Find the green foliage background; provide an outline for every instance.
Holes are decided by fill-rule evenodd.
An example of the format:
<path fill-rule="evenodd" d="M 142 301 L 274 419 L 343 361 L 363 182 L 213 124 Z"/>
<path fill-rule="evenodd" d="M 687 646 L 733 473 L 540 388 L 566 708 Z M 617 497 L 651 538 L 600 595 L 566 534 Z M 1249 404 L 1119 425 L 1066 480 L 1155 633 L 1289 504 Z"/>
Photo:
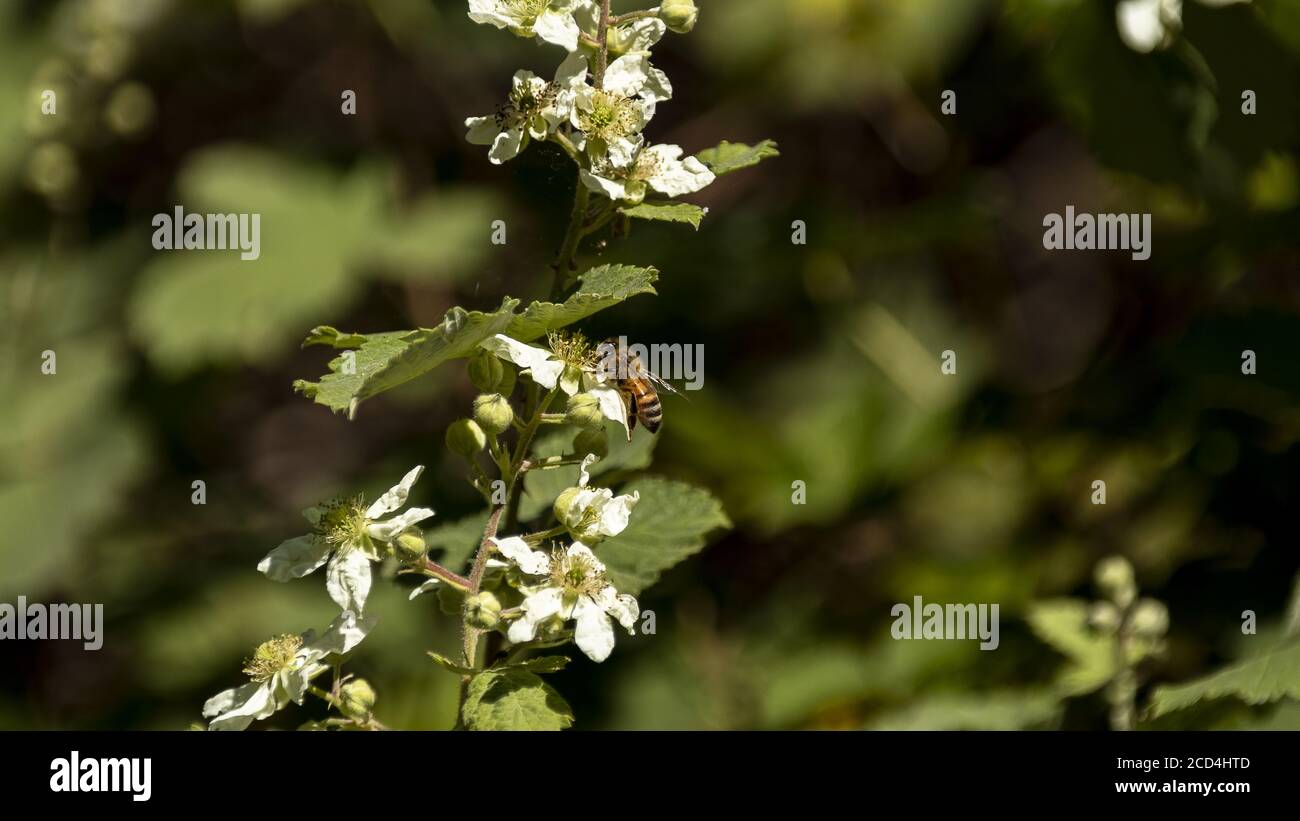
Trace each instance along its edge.
<path fill-rule="evenodd" d="M 706 389 L 666 403 L 667 425 L 615 470 L 639 467 L 654 447 L 655 471 L 671 480 L 643 480 L 643 497 L 675 478 L 712 489 L 735 530 L 656 580 L 661 568 L 611 562 L 656 613 L 657 635 L 621 639 L 602 666 L 580 658 L 549 680 L 586 728 L 1105 727 L 1105 704 L 1089 687 L 1089 637 L 1068 617 L 1078 606 L 1048 600 L 1091 597 L 1089 573 L 1099 557 L 1119 552 L 1134 561 L 1144 593 L 1169 603 L 1172 626 L 1164 658 L 1145 670 L 1143 727 L 1300 727 L 1300 666 L 1286 609 L 1296 571 L 1293 486 L 1300 466 L 1300 13 L 1286 0 L 1214 8 L 1184 3 L 1184 36 L 1170 50 L 1134 54 L 1119 40 L 1112 3 L 1091 0 L 700 0 L 701 23 L 656 56 L 678 91 L 649 126 L 655 138 L 696 152 L 724 140 L 777 139 L 782 156 L 722 179 L 692 200 L 710 209 L 698 228 L 645 221 L 585 264 L 653 265 L 659 297 L 641 297 L 601 312 L 590 334 L 626 334 L 635 342 L 703 343 Z M 491 110 L 520 66 L 549 74 L 559 55 L 466 20 L 462 0 L 11 1 L 0 8 L 0 597 L 105 603 L 104 650 L 88 654 L 69 642 L 0 645 L 0 728 L 184 728 L 207 696 L 239 681 L 239 661 L 263 638 L 322 625 L 333 615 L 322 584 L 274 585 L 253 570 L 264 551 L 299 531 L 298 509 L 345 489 L 375 494 L 417 461 L 430 467 L 413 501 L 436 509 L 449 552 L 474 532 L 475 496 L 442 446 L 442 431 L 475 394 L 460 369 L 447 367 L 366 402 L 354 422 L 300 397 L 294 379 L 318 379 L 331 355 L 297 343 L 317 325 L 369 332 L 435 326 L 450 307 L 493 311 L 506 295 L 539 299 L 568 213 L 572 170 L 547 146 L 498 169 L 464 142 L 462 118 Z M 372 601 L 381 622 L 351 666 L 376 684 L 376 716 L 391 727 L 451 727 L 456 679 L 431 664 L 425 650 L 454 654 L 455 625 L 432 597 L 405 601 L 405 581 L 379 585 Z M 263 258 L 152 252 L 150 217 L 182 203 L 190 210 L 260 211 Z M 1147 263 L 1122 254 L 1043 253 L 1041 218 L 1071 205 L 1092 212 L 1152 212 L 1155 250 Z M 1002 647 L 889 639 L 889 607 L 920 594 L 928 602 L 1000 602 Z M 663 539 L 674 518 L 635 523 L 628 539 Z M 938 353 L 958 351 L 959 375 L 938 374 Z M 38 115 L 42 89 L 58 91 L 58 115 Z M 958 115 L 937 112 L 943 89 L 957 91 Z M 358 114 L 340 115 L 340 90 L 358 93 Z M 1258 115 L 1240 115 L 1241 90 L 1258 94 Z M 56 351 L 58 376 L 41 376 L 41 351 Z M 310 711 L 288 711 L 267 723 L 295 727 Z M 1254 610 L 1262 629 L 1242 636 L 1241 611 Z M 1239 371 L 1243 349 L 1259 355 L 1259 374 Z M 190 504 L 192 480 L 207 482 L 207 505 Z M 491 221 L 505 220 L 509 241 L 490 245 Z M 791 222 L 807 223 L 807 246 L 791 245 Z M 1093 479 L 1105 479 L 1105 506 L 1089 503 Z M 807 505 L 791 505 L 791 482 L 807 483 Z"/>

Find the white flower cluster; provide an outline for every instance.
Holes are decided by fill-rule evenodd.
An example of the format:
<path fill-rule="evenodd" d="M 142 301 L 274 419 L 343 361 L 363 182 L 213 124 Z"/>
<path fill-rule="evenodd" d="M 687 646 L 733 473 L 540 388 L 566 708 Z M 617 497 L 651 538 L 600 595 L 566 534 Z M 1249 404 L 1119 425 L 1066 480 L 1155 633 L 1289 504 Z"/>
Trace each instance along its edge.
<path fill-rule="evenodd" d="M 672 98 L 672 86 L 664 72 L 650 64 L 650 50 L 662 37 L 671 23 L 675 31 L 687 31 L 694 23 L 694 7 L 669 9 L 675 4 L 665 3 L 656 17 L 640 17 L 610 26 L 605 37 L 611 59 L 598 83 L 593 72 L 601 12 L 595 0 L 469 0 L 469 18 L 562 47 L 570 52 L 549 82 L 524 69 L 516 73 L 507 99 L 493 115 L 468 118 L 465 122 L 469 143 L 489 146 L 489 160 L 497 165 L 515 157 L 533 140 L 551 140 L 565 147 L 579 164 L 582 185 L 616 202 L 638 204 L 652 191 L 669 198 L 699 191 L 714 180 L 714 174 L 694 156 L 684 158 L 681 146 L 648 144 L 643 131 L 654 115 L 657 104 Z"/>
<path fill-rule="evenodd" d="M 254 720 L 264 719 L 291 703 L 301 703 L 312 679 L 329 668 L 325 661 L 329 657 L 346 655 L 366 637 L 375 621 L 363 613 L 372 583 L 372 564 L 394 549 L 398 539 L 435 513 L 429 508 L 411 508 L 398 514 L 424 467 L 418 465 L 368 507 L 360 498 L 337 501 L 305 510 L 303 515 L 313 527 L 313 532 L 283 542 L 260 561 L 257 569 L 273 580 L 283 582 L 308 575 L 326 564 L 326 590 L 342 612 L 318 639 L 311 630 L 301 635 L 283 635 L 261 644 L 243 670 L 252 680 L 244 686 L 223 691 L 205 704 L 203 714 L 211 719 L 209 729 L 244 729 Z"/>
<path fill-rule="evenodd" d="M 542 638 L 550 640 L 567 638 L 566 623 L 574 622 L 572 639 L 591 660 L 601 663 L 611 654 L 615 641 L 613 620 L 632 633 L 640 609 L 634 596 L 619 593 L 607 577 L 607 569 L 592 550 L 602 540 L 623 533 L 640 498 L 638 493 L 615 496 L 611 489 L 590 487 L 589 469 L 597 457 L 588 454 L 581 465 L 579 485 L 560 494 L 555 506 L 557 518 L 573 540 L 568 547 L 555 547 L 548 553 L 537 549 L 526 537 L 491 538 L 490 542 L 503 559 L 488 559 L 487 569 L 522 601 L 506 613 L 508 620 L 500 625 L 511 643 L 520 644 Z M 411 593 L 412 599 L 441 583 L 431 578 Z"/>

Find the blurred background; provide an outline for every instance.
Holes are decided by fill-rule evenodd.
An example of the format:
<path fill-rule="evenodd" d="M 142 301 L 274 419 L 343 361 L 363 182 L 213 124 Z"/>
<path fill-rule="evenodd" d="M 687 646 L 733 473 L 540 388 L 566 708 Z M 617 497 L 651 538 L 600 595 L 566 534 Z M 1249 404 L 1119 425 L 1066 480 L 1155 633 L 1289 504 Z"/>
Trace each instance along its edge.
<path fill-rule="evenodd" d="M 601 666 L 580 657 L 552 682 L 572 702 L 580 728 L 1106 727 L 1102 697 L 1059 698 L 1051 686 L 1065 658 L 1033 636 L 1023 617 L 1033 600 L 1092 595 L 1092 565 L 1114 552 L 1132 559 L 1143 591 L 1170 605 L 1168 652 L 1145 672 L 1144 687 L 1197 677 L 1256 651 L 1240 630 L 1242 610 L 1255 610 L 1265 633 L 1283 619 L 1298 565 L 1290 485 L 1300 469 L 1300 211 L 1300 5 L 1282 0 L 1223 6 L 1183 2 L 1182 31 L 1147 53 L 1122 37 L 1108 0 L 700 0 L 701 20 L 691 36 L 667 35 L 655 53 L 677 90 L 648 127 L 651 138 L 697 151 L 728 140 L 777 139 L 782 156 L 723 179 L 691 199 L 711 209 L 700 231 L 649 222 L 581 261 L 652 264 L 660 270 L 659 297 L 640 297 L 594 318 L 588 334 L 705 345 L 705 389 L 667 403 L 653 471 L 710 487 L 736 525 L 640 597 L 657 615 L 657 634 L 626 638 Z M 560 152 L 536 146 L 501 168 L 464 140 L 462 119 L 494 110 L 518 67 L 549 77 L 562 53 L 468 21 L 463 0 L 8 0 L 0 12 L 0 599 L 105 603 L 105 646 L 92 654 L 73 641 L 0 644 L 0 728 L 186 728 L 209 695 L 240 682 L 240 661 L 268 635 L 324 627 L 335 611 L 319 579 L 276 585 L 254 570 L 266 550 L 303 530 L 299 509 L 338 492 L 382 491 L 416 461 L 430 466 L 413 499 L 453 523 L 476 507 L 441 433 L 475 396 L 462 368 L 447 368 L 369 402 L 352 423 L 291 392 L 292 380 L 320 376 L 330 353 L 298 345 L 315 324 L 365 332 L 435 325 L 450 306 L 495 309 L 503 295 L 542 298 L 569 209 L 573 170 Z M 455 625 L 429 596 L 408 604 L 406 579 L 376 586 L 380 624 L 348 667 L 376 685 L 380 721 L 408 729 L 452 726 L 457 682 L 424 655 L 456 647 Z M 262 261 L 242 264 L 234 253 L 154 253 L 150 219 L 180 202 L 190 210 L 262 212 Z M 1153 256 L 1140 263 L 1124 252 L 1044 253 L 1041 218 L 1068 205 L 1081 211 L 1153 213 Z M 891 641 L 889 608 L 918 594 L 928 602 L 999 602 L 1002 644 Z M 1300 727 L 1300 712 L 1287 705 L 1182 712 L 1185 727 Z M 315 707 L 279 714 L 265 726 L 297 727 Z M 957 352 L 958 375 L 938 374 L 942 350 Z M 488 242 L 496 218 L 510 226 L 505 247 Z M 41 116 L 42 90 L 57 91 L 57 115 Z M 339 113 L 343 89 L 357 92 L 356 116 Z M 57 376 L 40 373 L 42 351 L 57 352 Z M 1258 375 L 1241 375 L 1244 349 L 1257 352 Z M 956 91 L 957 115 L 939 113 L 943 90 Z M 1107 481 L 1107 504 L 1091 504 L 1093 480 Z M 1258 114 L 1241 114 L 1242 90 L 1255 91 Z M 792 221 L 807 223 L 807 245 L 791 244 Z M 791 504 L 793 481 L 806 482 L 807 504 Z M 206 505 L 191 504 L 194 480 L 206 482 Z"/>

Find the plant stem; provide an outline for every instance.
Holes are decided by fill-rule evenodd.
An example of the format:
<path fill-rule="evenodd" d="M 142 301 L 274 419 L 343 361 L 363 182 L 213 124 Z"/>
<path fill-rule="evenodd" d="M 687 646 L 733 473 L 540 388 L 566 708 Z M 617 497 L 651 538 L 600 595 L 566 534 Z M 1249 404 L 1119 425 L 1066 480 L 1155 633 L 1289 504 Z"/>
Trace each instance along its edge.
<path fill-rule="evenodd" d="M 553 266 L 554 272 L 550 297 L 551 302 L 561 302 L 565 291 L 573 284 L 572 272 L 576 267 L 574 263 L 581 240 L 589 231 L 585 225 L 590 192 L 582 182 L 581 175 L 584 165 L 581 154 L 566 137 L 557 133 L 556 141 L 574 160 L 578 167 L 573 206 L 567 230 Z M 610 0 L 601 0 L 600 19 L 597 40 L 596 66 L 592 76 L 595 88 L 602 89 L 608 62 L 608 33 L 610 22 Z"/>
<path fill-rule="evenodd" d="M 575 191 L 574 202 L 567 231 L 553 266 L 554 272 L 550 302 L 560 302 L 571 283 L 575 257 L 583 234 L 583 228 L 590 192 L 581 179 L 581 167 L 575 182 Z"/>
<path fill-rule="evenodd" d="M 557 393 L 558 388 L 552 390 L 541 399 L 528 424 L 520 436 L 513 456 L 510 462 L 508 475 L 504 477 L 508 483 L 507 504 L 493 506 L 468 579 L 468 596 L 479 592 L 488 561 L 495 549 L 492 541 L 498 533 L 502 516 L 508 506 L 517 505 L 517 492 L 522 474 L 522 466 L 532 442 L 541 423 L 542 416 Z M 476 667 L 479 640 L 483 631 L 465 621 L 463 632 L 463 665 L 468 668 Z M 469 680 L 466 676 L 462 682 L 462 691 Z"/>
<path fill-rule="evenodd" d="M 426 558 L 424 565 L 418 569 L 431 576 L 435 577 L 451 585 L 466 591 L 470 589 L 470 580 Z"/>
<path fill-rule="evenodd" d="M 601 12 L 597 37 L 599 48 L 597 55 L 597 63 L 594 76 L 594 84 L 597 89 L 603 88 L 603 82 L 608 60 L 608 30 L 610 22 L 610 0 L 601 0 Z"/>

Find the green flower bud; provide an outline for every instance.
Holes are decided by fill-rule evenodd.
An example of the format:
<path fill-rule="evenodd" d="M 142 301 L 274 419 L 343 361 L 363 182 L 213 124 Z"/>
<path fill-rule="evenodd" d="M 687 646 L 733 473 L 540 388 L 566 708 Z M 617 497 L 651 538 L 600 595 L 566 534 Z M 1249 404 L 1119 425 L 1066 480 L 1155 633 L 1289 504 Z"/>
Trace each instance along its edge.
<path fill-rule="evenodd" d="M 573 395 L 568 400 L 565 416 L 565 422 L 583 429 L 598 429 L 603 430 L 605 418 L 601 410 L 599 402 L 593 394 L 584 392 Z"/>
<path fill-rule="evenodd" d="M 1120 622 L 1120 612 L 1111 602 L 1098 602 L 1089 608 L 1088 623 L 1094 628 L 1106 633 L 1113 633 L 1118 629 Z"/>
<path fill-rule="evenodd" d="M 465 606 L 467 620 L 474 626 L 484 629 L 494 629 L 500 622 L 501 604 L 494 594 L 488 591 L 482 591 L 466 599 Z"/>
<path fill-rule="evenodd" d="M 513 410 L 508 400 L 500 394 L 480 394 L 474 401 L 474 421 L 487 433 L 495 436 L 509 429 L 514 419 Z"/>
<path fill-rule="evenodd" d="M 421 532 L 415 527 L 397 536 L 394 545 L 394 551 L 397 558 L 405 564 L 414 564 L 422 562 L 426 555 L 427 547 Z"/>
<path fill-rule="evenodd" d="M 602 427 L 598 429 L 586 429 L 579 432 L 573 440 L 573 450 L 575 454 L 583 456 L 593 454 L 599 459 L 603 459 L 608 455 L 609 449 L 607 431 Z"/>
<path fill-rule="evenodd" d="M 1098 564 L 1095 570 L 1095 581 L 1099 589 L 1121 607 L 1127 607 L 1136 596 L 1136 585 L 1132 565 L 1123 557 L 1116 556 L 1105 559 Z"/>
<path fill-rule="evenodd" d="M 376 701 L 376 695 L 370 684 L 364 679 L 353 679 L 342 686 L 340 693 L 341 711 L 346 715 L 355 719 L 364 719 L 368 717 Z"/>
<path fill-rule="evenodd" d="M 469 376 L 471 381 L 477 389 L 484 393 L 500 392 L 500 385 L 504 376 L 505 368 L 500 358 L 486 351 L 482 351 L 469 361 Z"/>
<path fill-rule="evenodd" d="M 1151 599 L 1142 599 L 1136 605 L 1132 614 L 1130 623 L 1134 632 L 1141 636 L 1148 638 L 1160 638 L 1166 633 L 1169 625 L 1169 618 L 1166 606 L 1161 602 Z"/>
<path fill-rule="evenodd" d="M 516 381 L 516 372 L 514 367 L 508 363 L 502 363 L 502 374 L 495 388 L 494 392 L 501 394 L 502 396 L 509 397 L 513 391 Z"/>
<path fill-rule="evenodd" d="M 571 487 L 560 493 L 553 506 L 554 513 L 558 521 L 566 527 L 576 526 L 577 521 L 569 521 L 574 518 L 570 513 L 570 509 L 583 489 L 578 487 Z"/>
<path fill-rule="evenodd" d="M 447 430 L 445 439 L 447 447 L 453 452 L 472 462 L 476 454 L 485 448 L 487 443 L 486 436 L 478 424 L 471 419 L 460 419 L 453 423 Z"/>
<path fill-rule="evenodd" d="M 669 30 L 679 34 L 685 34 L 692 30 L 697 20 L 698 10 L 693 0 L 664 0 L 659 9 L 659 18 L 663 20 Z"/>

